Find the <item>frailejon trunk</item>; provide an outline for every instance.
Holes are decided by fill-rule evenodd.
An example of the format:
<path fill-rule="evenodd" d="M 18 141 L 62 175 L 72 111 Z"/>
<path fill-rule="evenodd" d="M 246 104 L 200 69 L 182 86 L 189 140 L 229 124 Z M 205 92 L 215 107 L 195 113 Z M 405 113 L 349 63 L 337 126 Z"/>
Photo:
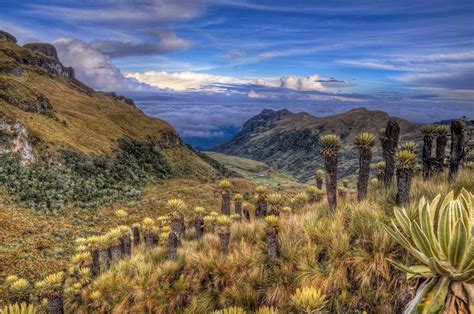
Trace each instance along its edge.
<path fill-rule="evenodd" d="M 204 223 L 203 219 L 199 219 L 201 218 L 197 219 L 196 220 L 194 224 L 196 236 L 197 238 L 201 238 L 204 232 Z"/>
<path fill-rule="evenodd" d="M 224 191 L 222 192 L 222 196 L 221 213 L 224 215 L 230 216 L 231 197 L 230 192 L 226 191 Z"/>
<path fill-rule="evenodd" d="M 113 262 L 117 262 L 121 257 L 121 249 L 122 249 L 120 244 L 118 244 L 110 247 L 111 257 L 111 261 Z"/>
<path fill-rule="evenodd" d="M 265 199 L 263 198 L 259 198 L 257 201 L 255 212 L 255 216 L 260 218 L 261 217 L 265 217 L 267 214 L 267 203 Z"/>
<path fill-rule="evenodd" d="M 242 202 L 238 201 L 236 201 L 235 204 L 235 213 L 241 215 L 242 213 Z"/>
<path fill-rule="evenodd" d="M 177 258 L 177 249 L 179 240 L 177 236 L 174 232 L 170 232 L 168 239 L 168 250 L 167 255 L 168 259 L 172 260 L 176 260 Z"/>
<path fill-rule="evenodd" d="M 474 288 L 472 288 L 472 285 L 458 281 L 452 281 L 449 286 L 449 290 L 448 295 L 445 301 L 445 305 L 444 310 L 440 313 L 444 314 L 465 313 L 471 313 L 470 310 L 470 295 L 472 296 L 474 292 Z"/>
<path fill-rule="evenodd" d="M 155 235 L 151 232 L 145 232 L 144 235 L 144 242 L 146 247 L 153 247 L 155 244 Z"/>
<path fill-rule="evenodd" d="M 230 231 L 226 230 L 224 231 L 219 232 L 220 244 L 221 253 L 224 255 L 227 255 L 229 246 L 230 236 Z"/>
<path fill-rule="evenodd" d="M 372 157 L 372 151 L 369 149 L 360 149 L 359 154 L 360 152 L 359 161 L 359 174 L 357 186 L 357 196 L 359 201 L 360 201 L 366 198 L 367 194 L 369 179 L 370 169 L 370 165 Z"/>
<path fill-rule="evenodd" d="M 407 204 L 409 201 L 410 192 L 411 188 L 411 184 L 413 175 L 413 170 L 405 169 L 398 169 L 397 172 L 397 194 L 396 198 L 397 200 L 397 204 L 400 206 Z"/>
<path fill-rule="evenodd" d="M 100 273 L 100 255 L 98 250 L 92 250 L 91 252 L 92 260 L 92 264 L 90 269 L 92 278 L 93 278 L 97 277 Z"/>
<path fill-rule="evenodd" d="M 398 145 L 400 132 L 400 128 L 398 123 L 396 119 L 391 118 L 388 122 L 385 132 L 384 139 L 382 143 L 383 153 L 385 163 L 384 178 L 384 185 L 388 187 L 391 184 L 393 176 L 395 172 L 395 160 L 396 150 Z"/>
<path fill-rule="evenodd" d="M 423 177 L 424 179 L 428 179 L 431 175 L 431 169 L 432 157 L 431 159 L 432 153 L 432 144 L 433 140 L 431 135 L 425 135 L 423 138 L 422 163 L 423 161 Z"/>
<path fill-rule="evenodd" d="M 465 146 L 464 139 L 464 126 L 462 121 L 453 121 L 451 125 L 451 152 L 449 168 L 449 181 L 453 181 L 456 176 L 460 165 L 462 161 L 466 154 L 464 144 Z"/>
<path fill-rule="evenodd" d="M 322 190 L 323 180 L 323 179 L 318 177 L 317 179 L 316 177 L 316 185 L 318 189 Z"/>
<path fill-rule="evenodd" d="M 123 236 L 121 240 L 121 250 L 122 256 L 131 256 L 131 238 L 129 234 L 127 234 Z"/>
<path fill-rule="evenodd" d="M 109 249 L 107 248 L 108 249 L 103 249 L 99 251 L 100 258 L 102 266 L 102 270 L 108 270 L 110 266 L 111 253 Z"/>
<path fill-rule="evenodd" d="M 243 210 L 244 216 L 247 221 L 250 221 L 251 220 L 250 216 L 250 212 L 249 212 L 248 208 L 243 208 Z"/>
<path fill-rule="evenodd" d="M 276 261 L 280 254 L 280 249 L 278 236 L 278 232 L 279 231 L 274 228 L 270 228 L 272 229 L 267 230 L 266 234 L 267 252 L 267 257 L 270 262 L 272 262 Z"/>
<path fill-rule="evenodd" d="M 140 231 L 139 227 L 133 227 L 133 244 L 136 248 L 140 243 Z"/>
<path fill-rule="evenodd" d="M 184 219 L 180 218 L 182 219 L 173 219 L 170 224 L 170 228 L 172 232 L 174 232 L 178 238 L 179 239 L 181 239 L 185 232 L 185 230 Z"/>
<path fill-rule="evenodd" d="M 446 154 L 445 153 L 446 148 L 448 139 L 446 135 L 439 135 L 436 139 L 436 156 L 433 164 L 435 172 L 438 174 L 442 173 L 444 169 L 444 162 Z"/>
<path fill-rule="evenodd" d="M 335 211 L 337 207 L 337 168 L 338 156 L 337 155 L 333 156 L 329 156 L 325 157 L 326 177 L 326 187 L 327 195 L 329 206 L 332 211 Z"/>
<path fill-rule="evenodd" d="M 58 293 L 51 294 L 47 296 L 48 303 L 47 308 L 47 313 L 50 314 L 63 314 L 64 312 L 64 301 L 62 292 L 56 292 Z"/>

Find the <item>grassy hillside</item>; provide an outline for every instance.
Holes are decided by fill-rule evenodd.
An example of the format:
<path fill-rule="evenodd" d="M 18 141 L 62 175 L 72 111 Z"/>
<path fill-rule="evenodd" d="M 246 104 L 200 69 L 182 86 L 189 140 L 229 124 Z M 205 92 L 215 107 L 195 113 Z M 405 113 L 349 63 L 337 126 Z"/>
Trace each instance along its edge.
<path fill-rule="evenodd" d="M 89 155 L 109 154 L 116 146 L 117 139 L 128 138 L 136 140 L 149 140 L 156 144 L 171 165 L 180 170 L 188 169 L 186 175 L 191 174 L 207 177 L 214 172 L 213 168 L 201 159 L 181 142 L 175 130 L 165 121 L 147 116 L 137 108 L 113 97 L 96 92 L 74 79 L 55 76 L 44 72 L 36 60 L 43 57 L 11 42 L 0 42 L 0 85 L 2 89 L 0 96 L 0 114 L 7 118 L 18 120 L 25 125 L 34 144 L 36 153 L 54 152 L 61 148 L 66 148 Z M 45 97 L 53 110 L 45 114 L 25 105 L 29 103 L 32 107 L 38 97 Z"/>
<path fill-rule="evenodd" d="M 223 165 L 244 177 L 250 179 L 257 184 L 289 186 L 291 185 L 302 186 L 291 175 L 280 172 L 274 169 L 262 162 L 250 159 L 213 152 L 205 152 L 206 155 L 216 160 Z"/>

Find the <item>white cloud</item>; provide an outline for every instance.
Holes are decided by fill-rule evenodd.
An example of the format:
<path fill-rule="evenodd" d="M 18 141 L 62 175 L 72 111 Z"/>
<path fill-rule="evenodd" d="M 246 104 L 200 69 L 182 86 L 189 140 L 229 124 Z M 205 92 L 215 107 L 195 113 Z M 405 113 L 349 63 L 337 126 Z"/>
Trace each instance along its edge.
<path fill-rule="evenodd" d="M 177 72 L 155 71 L 150 71 L 141 73 L 137 72 L 133 73 L 125 73 L 124 75 L 129 78 L 133 78 L 139 81 L 161 89 L 168 89 L 176 91 L 222 92 L 228 92 L 224 85 L 254 85 L 277 88 L 283 88 L 300 91 L 328 91 L 321 81 L 319 76 L 315 74 L 307 77 L 291 76 L 286 76 L 279 78 L 242 78 L 230 76 L 225 76 L 197 73 L 189 71 Z M 258 95 L 254 92 L 249 95 L 249 97 L 255 97 Z"/>
<path fill-rule="evenodd" d="M 120 91 L 143 90 L 150 89 L 147 86 L 131 78 L 126 78 L 116 66 L 114 66 L 109 57 L 92 48 L 84 42 L 71 38 L 59 38 L 52 43 L 57 49 L 59 58 L 64 65 L 74 67 L 76 78 L 96 89 L 106 91 Z"/>

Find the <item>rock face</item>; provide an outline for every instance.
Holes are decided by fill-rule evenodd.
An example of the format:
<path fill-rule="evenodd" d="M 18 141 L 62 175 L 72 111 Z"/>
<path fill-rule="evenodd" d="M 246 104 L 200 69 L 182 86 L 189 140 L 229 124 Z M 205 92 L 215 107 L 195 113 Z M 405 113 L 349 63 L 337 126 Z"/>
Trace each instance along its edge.
<path fill-rule="evenodd" d="M 112 98 L 116 100 L 121 101 L 131 106 L 136 107 L 136 106 L 133 100 L 124 96 L 118 95 L 114 92 L 98 92 L 106 96 L 112 97 Z"/>
<path fill-rule="evenodd" d="M 17 43 L 17 42 L 16 38 L 12 35 L 4 31 L 0 30 L 0 41 L 6 41 L 10 42 Z"/>
<path fill-rule="evenodd" d="M 31 43 L 23 46 L 25 48 L 35 53 L 38 56 L 35 60 L 37 64 L 36 65 L 45 69 L 47 73 L 53 76 L 57 76 L 72 79 L 74 78 L 74 71 L 72 67 L 67 67 L 63 66 L 58 57 L 56 49 L 53 45 L 45 43 Z"/>
<path fill-rule="evenodd" d="M 339 159 L 338 170 L 338 177 L 354 174 L 358 168 L 358 159 L 357 149 L 352 145 L 354 137 L 361 132 L 370 132 L 377 135 L 380 129 L 385 127 L 390 117 L 383 111 L 370 111 L 364 108 L 357 108 L 341 114 L 325 117 L 316 117 L 306 113 L 293 113 L 285 109 L 278 111 L 266 109 L 246 122 L 240 132 L 228 143 L 218 146 L 214 150 L 226 154 L 249 158 L 262 161 L 279 170 L 290 173 L 299 180 L 304 181 L 312 179 L 314 171 L 319 168 L 324 168 L 324 161 L 319 151 L 319 136 L 326 134 L 336 134 L 340 136 L 343 143 Z M 418 135 L 417 126 L 405 120 L 399 119 L 402 131 L 402 141 L 415 139 Z M 381 161 L 381 150 L 379 144 L 374 150 L 373 162 Z"/>
<path fill-rule="evenodd" d="M 20 156 L 21 162 L 23 165 L 29 164 L 35 161 L 35 157 L 33 153 L 33 148 L 28 138 L 27 130 L 24 125 L 17 121 L 8 121 L 5 119 L 0 117 L 0 156 L 8 154 L 17 154 Z"/>

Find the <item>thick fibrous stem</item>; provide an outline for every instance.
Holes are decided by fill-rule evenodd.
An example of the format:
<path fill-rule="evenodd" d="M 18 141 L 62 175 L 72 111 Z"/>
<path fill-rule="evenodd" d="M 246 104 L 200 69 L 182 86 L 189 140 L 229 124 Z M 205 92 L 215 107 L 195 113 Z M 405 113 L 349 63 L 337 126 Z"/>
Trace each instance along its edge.
<path fill-rule="evenodd" d="M 125 234 L 121 239 L 121 252 L 122 256 L 131 256 L 131 238 L 129 234 Z"/>
<path fill-rule="evenodd" d="M 326 180 L 326 185 L 327 197 L 330 209 L 333 211 L 335 211 L 337 207 L 337 166 L 338 158 L 337 154 L 335 155 L 329 155 L 325 156 Z"/>
<path fill-rule="evenodd" d="M 370 169 L 370 165 L 372 157 L 372 150 L 369 148 L 360 148 L 359 151 L 359 174 L 357 186 L 357 196 L 359 201 L 365 199 L 367 195 L 369 179 Z"/>
<path fill-rule="evenodd" d="M 48 294 L 47 297 L 48 302 L 47 307 L 47 313 L 50 314 L 63 314 L 64 312 L 64 298 L 62 292 L 55 292 L 57 293 Z"/>
<path fill-rule="evenodd" d="M 451 152 L 449 168 L 449 181 L 453 181 L 457 174 L 460 165 L 466 153 L 465 150 L 464 127 L 464 123 L 459 120 L 452 122 L 451 127 Z"/>
<path fill-rule="evenodd" d="M 109 248 L 106 248 L 99 251 L 100 258 L 102 262 L 102 266 L 103 270 L 105 270 L 109 269 L 110 265 L 111 256 L 111 252 Z"/>
<path fill-rule="evenodd" d="M 413 169 L 398 169 L 397 172 L 397 193 L 396 198 L 398 206 L 402 206 L 408 203 L 410 194 L 412 180 L 413 174 Z"/>
<path fill-rule="evenodd" d="M 444 168 L 445 152 L 447 144 L 448 139 L 446 134 L 440 134 L 436 139 L 436 156 L 433 163 L 434 169 L 434 171 L 438 174 L 442 173 Z"/>
<path fill-rule="evenodd" d="M 323 183 L 323 179 L 321 177 L 317 177 L 316 180 L 316 184 L 317 188 L 321 190 L 322 188 Z"/>
<path fill-rule="evenodd" d="M 399 124 L 395 118 L 390 118 L 387 125 L 382 142 L 383 155 L 385 163 L 384 178 L 384 186 L 390 186 L 395 170 L 395 159 L 396 151 L 399 139 L 400 131 Z"/>
<path fill-rule="evenodd" d="M 172 260 L 176 260 L 177 258 L 177 250 L 179 242 L 178 236 L 173 232 L 170 232 L 168 239 L 168 248 L 167 255 L 168 259 Z"/>
<path fill-rule="evenodd" d="M 185 232 L 185 227 L 184 220 L 181 216 L 180 218 L 173 219 L 170 224 L 170 227 L 171 231 L 175 233 L 179 240 L 180 239 L 183 237 L 183 236 Z"/>
<path fill-rule="evenodd" d="M 151 247 L 155 245 L 156 239 L 155 241 L 155 236 L 153 232 L 149 231 L 144 233 L 144 242 L 146 247 Z"/>
<path fill-rule="evenodd" d="M 100 273 L 100 255 L 98 250 L 96 249 L 95 249 L 91 251 L 92 261 L 91 268 L 90 266 L 91 274 L 92 278 L 93 278 L 97 277 Z"/>
<path fill-rule="evenodd" d="M 255 210 L 255 217 L 265 217 L 267 214 L 267 203 L 266 199 L 263 196 L 258 198 Z"/>
<path fill-rule="evenodd" d="M 422 163 L 423 161 L 423 177 L 424 179 L 428 179 L 431 175 L 432 151 L 432 145 L 433 139 L 431 134 L 425 134 L 423 138 Z"/>
<path fill-rule="evenodd" d="M 223 192 L 222 190 L 222 196 L 221 213 L 224 215 L 230 216 L 231 210 L 230 212 L 231 202 L 231 196 L 229 191 L 224 190 Z"/>
<path fill-rule="evenodd" d="M 244 216 L 247 221 L 250 221 L 251 220 L 250 213 L 247 207 L 246 209 L 244 206 L 243 210 Z"/>
<path fill-rule="evenodd" d="M 201 238 L 204 232 L 204 222 L 202 218 L 197 218 L 194 224 L 196 236 L 197 238 Z"/>
<path fill-rule="evenodd" d="M 267 257 L 270 262 L 274 262 L 280 255 L 280 248 L 278 234 L 278 230 L 277 228 L 269 227 L 271 228 L 267 228 L 266 233 L 267 253 Z"/>
<path fill-rule="evenodd" d="M 122 249 L 120 243 L 119 244 L 111 246 L 110 249 L 111 257 L 111 261 L 114 262 L 118 261 L 121 257 L 121 253 Z"/>
<path fill-rule="evenodd" d="M 140 243 L 140 230 L 138 226 L 134 226 L 133 229 L 133 244 L 134 246 L 138 246 Z"/>
<path fill-rule="evenodd" d="M 242 215 L 242 202 L 238 201 L 235 201 L 235 213 L 241 215 Z"/>
<path fill-rule="evenodd" d="M 227 255 L 229 246 L 230 236 L 230 231 L 226 229 L 227 230 L 222 230 L 219 232 L 220 244 L 221 253 L 225 255 Z"/>

